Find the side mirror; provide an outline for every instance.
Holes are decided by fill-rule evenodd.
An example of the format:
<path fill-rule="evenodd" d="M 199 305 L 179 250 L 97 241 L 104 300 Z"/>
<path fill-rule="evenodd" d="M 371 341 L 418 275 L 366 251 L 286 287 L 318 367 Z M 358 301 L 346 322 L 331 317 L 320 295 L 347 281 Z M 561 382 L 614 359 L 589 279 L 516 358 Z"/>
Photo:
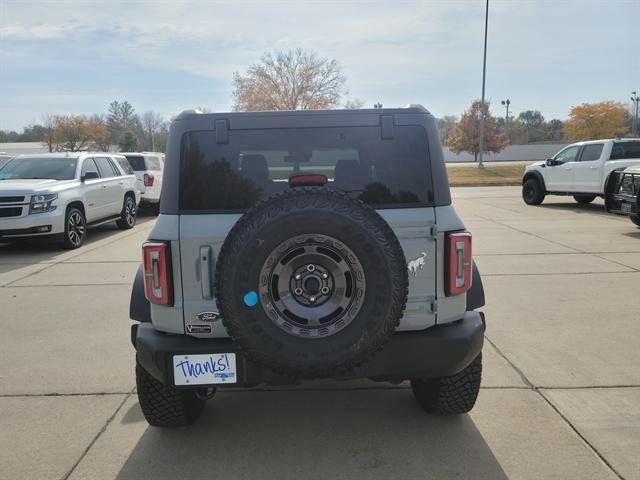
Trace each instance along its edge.
<path fill-rule="evenodd" d="M 81 181 L 84 182 L 88 180 L 96 179 L 100 178 L 98 172 L 92 171 L 88 171 L 81 177 Z"/>
<path fill-rule="evenodd" d="M 556 160 L 552 159 L 547 159 L 546 161 L 546 165 L 549 166 L 555 166 L 561 163 Z"/>

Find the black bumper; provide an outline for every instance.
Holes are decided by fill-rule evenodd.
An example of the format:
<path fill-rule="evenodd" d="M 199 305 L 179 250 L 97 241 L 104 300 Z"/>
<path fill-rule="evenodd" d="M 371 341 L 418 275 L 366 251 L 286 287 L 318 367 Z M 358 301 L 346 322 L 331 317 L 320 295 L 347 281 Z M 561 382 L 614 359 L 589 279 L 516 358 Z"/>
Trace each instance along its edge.
<path fill-rule="evenodd" d="M 461 320 L 449 324 L 439 325 L 417 332 L 397 332 L 381 352 L 363 366 L 334 378 L 341 380 L 368 378 L 375 380 L 395 382 L 415 378 L 432 378 L 452 375 L 464 369 L 482 351 L 485 327 L 483 313 L 468 311 Z M 173 385 L 172 356 L 178 354 L 196 354 L 235 353 L 238 382 L 229 387 L 251 387 L 262 383 L 280 385 L 300 383 L 298 379 L 281 375 L 245 357 L 232 339 L 199 339 L 183 335 L 170 335 L 155 330 L 150 322 L 132 325 L 132 342 L 137 351 L 137 360 L 149 373 L 166 385 Z"/>
<path fill-rule="evenodd" d="M 623 215 L 637 215 L 639 212 L 638 202 L 638 198 L 628 195 L 615 194 L 611 196 L 606 203 L 608 212 Z"/>

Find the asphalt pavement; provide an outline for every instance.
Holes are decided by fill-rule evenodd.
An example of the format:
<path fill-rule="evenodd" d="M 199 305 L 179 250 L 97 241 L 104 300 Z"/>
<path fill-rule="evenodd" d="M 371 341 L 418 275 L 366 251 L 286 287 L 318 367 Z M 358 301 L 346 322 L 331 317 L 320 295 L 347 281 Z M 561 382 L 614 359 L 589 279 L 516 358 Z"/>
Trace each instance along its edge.
<path fill-rule="evenodd" d="M 476 406 L 470 414 L 456 417 L 431 417 L 420 410 L 406 384 L 395 386 L 370 382 L 309 382 L 300 386 L 219 392 L 195 426 L 174 430 L 150 428 L 142 417 L 134 390 L 134 352 L 129 339 L 128 309 L 130 286 L 140 258 L 140 246 L 153 225 L 153 218 L 142 218 L 134 230 L 122 231 L 111 225 L 92 231 L 88 243 L 77 251 L 63 251 L 45 246 L 0 246 L 0 479 L 139 479 L 210 478 L 239 479 L 423 479 L 427 478 L 514 479 L 640 479 L 640 230 L 624 218 L 606 214 L 601 200 L 579 206 L 569 197 L 550 197 L 539 207 L 525 206 L 516 187 L 452 188 L 455 207 L 474 237 L 474 257 L 482 274 L 486 292 L 487 340 L 485 345 L 483 386 Z"/>

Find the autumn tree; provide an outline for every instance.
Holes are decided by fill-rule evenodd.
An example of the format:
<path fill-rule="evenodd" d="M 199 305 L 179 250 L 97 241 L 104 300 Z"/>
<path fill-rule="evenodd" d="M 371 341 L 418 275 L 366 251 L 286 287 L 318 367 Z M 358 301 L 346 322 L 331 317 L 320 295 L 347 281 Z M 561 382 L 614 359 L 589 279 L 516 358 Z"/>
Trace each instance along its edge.
<path fill-rule="evenodd" d="M 62 116 L 48 113 L 42 117 L 42 124 L 44 128 L 44 132 L 42 142 L 44 144 L 48 147 L 49 152 L 53 152 L 58 150 L 59 141 L 58 134 L 58 125 Z"/>
<path fill-rule="evenodd" d="M 348 93 L 346 86 L 346 79 L 337 60 L 321 57 L 313 51 L 297 49 L 285 52 L 265 53 L 259 63 L 251 65 L 243 74 L 235 71 L 233 79 L 233 110 L 240 111 L 288 110 L 309 109 L 326 109 L 340 106 Z"/>
<path fill-rule="evenodd" d="M 598 103 L 584 103 L 581 105 L 572 107 L 570 111 L 570 118 L 564 123 L 564 130 L 568 139 L 572 142 L 610 138 L 625 135 L 629 129 L 625 126 L 626 116 L 626 109 L 624 105 L 620 103 L 612 101 L 605 101 Z"/>
<path fill-rule="evenodd" d="M 479 121 L 481 112 L 484 112 L 484 144 L 483 151 L 495 153 L 499 153 L 508 145 L 508 141 L 505 136 L 497 131 L 495 122 L 489 111 L 490 102 L 486 101 L 483 106 L 481 100 L 475 100 L 469 109 L 464 112 L 460 120 L 455 126 L 448 140 L 447 145 L 452 152 L 457 154 L 463 152 L 474 154 L 474 161 L 477 161 L 480 147 L 479 143 Z"/>
<path fill-rule="evenodd" d="M 58 144 L 58 149 L 73 152 L 86 149 L 93 141 L 96 135 L 93 126 L 87 117 L 78 115 L 66 115 L 60 117 L 56 127 Z"/>

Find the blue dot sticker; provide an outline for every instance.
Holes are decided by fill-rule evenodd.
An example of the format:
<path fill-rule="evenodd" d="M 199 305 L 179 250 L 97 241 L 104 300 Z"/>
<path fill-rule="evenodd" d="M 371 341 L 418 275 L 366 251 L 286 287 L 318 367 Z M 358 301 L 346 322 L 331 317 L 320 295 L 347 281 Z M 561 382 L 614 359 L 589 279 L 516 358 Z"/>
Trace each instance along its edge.
<path fill-rule="evenodd" d="M 250 307 L 254 307 L 258 302 L 258 296 L 257 292 L 253 291 L 250 291 L 244 294 L 243 300 L 246 306 Z"/>

